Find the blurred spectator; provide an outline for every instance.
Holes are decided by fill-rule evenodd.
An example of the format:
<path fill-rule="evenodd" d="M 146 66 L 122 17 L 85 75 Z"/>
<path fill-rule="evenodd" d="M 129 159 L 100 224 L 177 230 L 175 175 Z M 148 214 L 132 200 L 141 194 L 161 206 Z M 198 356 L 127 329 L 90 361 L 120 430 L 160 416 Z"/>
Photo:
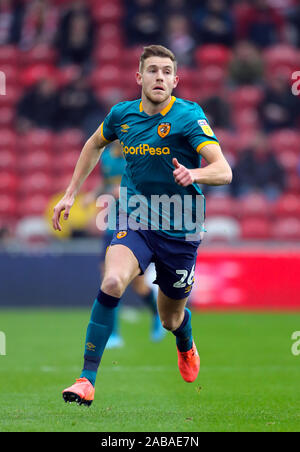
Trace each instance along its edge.
<path fill-rule="evenodd" d="M 264 48 L 271 45 L 284 41 L 285 37 L 285 22 L 283 16 L 275 9 L 269 6 L 268 0 L 254 0 L 253 3 L 249 9 L 245 9 L 245 13 L 240 17 L 237 34 L 238 39 L 248 40 L 250 41 L 259 47 Z"/>
<path fill-rule="evenodd" d="M 233 16 L 229 11 L 225 0 L 210 0 L 206 2 L 206 6 L 198 6 L 195 11 L 194 16 L 196 30 L 199 37 L 199 44 L 222 44 L 228 46 L 232 46 L 235 38 L 235 28 Z"/>
<path fill-rule="evenodd" d="M 16 44 L 19 42 L 21 30 L 22 18 L 23 9 L 21 4 L 19 2 L 12 0 L 0 0 L 0 45 L 12 44 Z"/>
<path fill-rule="evenodd" d="M 242 85 L 257 84 L 262 82 L 263 74 L 264 70 L 263 61 L 261 57 L 260 53 L 256 47 L 249 42 L 245 41 L 241 41 L 236 44 L 233 50 L 233 57 L 229 65 L 229 76 L 232 82 L 237 85 Z"/>
<path fill-rule="evenodd" d="M 291 39 L 292 42 L 295 46 L 300 47 L 300 6 L 299 1 L 297 5 L 296 3 L 293 7 L 286 9 L 286 17 L 290 25 L 292 26 L 290 31 L 292 36 Z"/>
<path fill-rule="evenodd" d="M 59 26 L 59 31 L 56 38 L 56 44 L 60 57 L 60 63 L 64 65 L 65 64 L 89 65 L 94 44 L 95 26 L 90 12 L 84 1 L 79 1 L 74 2 L 62 17 Z"/>
<path fill-rule="evenodd" d="M 201 105 L 210 124 L 214 128 L 230 128 L 231 125 L 230 110 L 229 104 L 227 103 L 225 99 L 218 95 L 214 95 L 209 97 L 202 100 Z"/>
<path fill-rule="evenodd" d="M 126 11 L 127 13 L 124 19 L 125 29 L 125 35 L 127 38 L 127 43 L 129 46 L 136 45 L 160 44 L 161 42 L 163 28 L 162 17 L 162 3 L 158 0 L 126 0 Z"/>
<path fill-rule="evenodd" d="M 21 49 L 26 51 L 38 44 L 45 44 L 52 45 L 57 27 L 58 21 L 58 12 L 56 7 L 46 0 L 35 0 L 26 3 L 24 14 L 20 44 Z"/>
<path fill-rule="evenodd" d="M 69 128 L 80 128 L 84 130 L 88 136 L 89 135 L 94 132 L 101 122 L 101 121 L 105 114 L 104 108 L 99 103 L 92 90 L 88 84 L 87 80 L 84 76 L 80 75 L 72 83 L 63 88 L 59 97 L 59 105 L 57 117 L 57 124 L 60 129 Z"/>
<path fill-rule="evenodd" d="M 193 61 L 193 51 L 195 47 L 195 41 L 190 31 L 190 24 L 186 17 L 178 14 L 170 16 L 167 20 L 166 25 L 166 32 L 165 36 L 163 40 L 166 46 L 171 49 L 176 56 L 179 65 L 191 65 Z"/>
<path fill-rule="evenodd" d="M 281 194 L 285 187 L 285 172 L 283 168 L 272 151 L 269 149 L 267 139 L 261 132 L 255 138 L 253 144 L 242 152 L 233 169 L 233 180 L 231 184 L 231 189 L 234 196 L 242 196 L 254 191 L 262 191 L 270 200 L 274 200 Z"/>
<path fill-rule="evenodd" d="M 260 115 L 264 129 L 268 132 L 274 131 L 283 128 L 292 128 L 297 126 L 297 121 L 299 117 L 300 107 L 299 97 L 292 94 L 290 83 L 286 76 L 284 76 L 278 73 L 273 75 L 268 82 L 259 109 Z"/>
<path fill-rule="evenodd" d="M 57 123 L 58 93 L 55 82 L 50 78 L 45 78 L 40 80 L 40 81 L 28 90 L 20 100 L 17 109 L 17 128 L 19 133 L 24 133 L 32 127 L 35 127 L 51 129 L 55 129 Z"/>

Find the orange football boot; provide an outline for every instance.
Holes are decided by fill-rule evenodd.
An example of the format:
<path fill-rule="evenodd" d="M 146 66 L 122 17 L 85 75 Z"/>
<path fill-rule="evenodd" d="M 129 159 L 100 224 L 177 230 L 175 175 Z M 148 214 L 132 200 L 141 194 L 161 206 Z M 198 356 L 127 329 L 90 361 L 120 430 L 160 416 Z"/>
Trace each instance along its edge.
<path fill-rule="evenodd" d="M 63 398 L 66 402 L 77 402 L 79 405 L 84 404 L 90 406 L 94 399 L 95 388 L 93 386 L 87 378 L 80 378 L 75 380 L 77 382 L 62 392 Z"/>
<path fill-rule="evenodd" d="M 180 373 L 183 379 L 187 382 L 193 382 L 197 377 L 199 372 L 200 366 L 200 358 L 195 344 L 193 340 L 193 346 L 189 351 L 185 352 L 180 352 L 177 347 L 178 359 L 178 365 Z"/>

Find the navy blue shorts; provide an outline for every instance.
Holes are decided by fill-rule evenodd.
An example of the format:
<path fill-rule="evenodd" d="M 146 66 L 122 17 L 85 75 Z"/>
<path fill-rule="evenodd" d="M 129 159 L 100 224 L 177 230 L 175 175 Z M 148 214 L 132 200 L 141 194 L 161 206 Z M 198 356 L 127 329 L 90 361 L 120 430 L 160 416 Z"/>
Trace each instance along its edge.
<path fill-rule="evenodd" d="M 138 260 L 142 275 L 152 261 L 154 262 L 156 270 L 156 280 L 153 282 L 158 285 L 164 294 L 169 297 L 175 299 L 182 299 L 187 297 L 190 293 L 193 287 L 198 245 L 202 242 L 200 241 L 187 241 L 183 238 L 175 238 L 160 234 L 154 231 L 148 230 L 116 230 L 110 245 L 120 244 L 129 248 Z"/>

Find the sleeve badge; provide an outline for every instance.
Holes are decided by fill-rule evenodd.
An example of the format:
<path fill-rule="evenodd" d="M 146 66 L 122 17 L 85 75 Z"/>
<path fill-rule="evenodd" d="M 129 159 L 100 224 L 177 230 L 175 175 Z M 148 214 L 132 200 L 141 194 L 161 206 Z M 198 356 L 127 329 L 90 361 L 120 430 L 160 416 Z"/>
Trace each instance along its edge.
<path fill-rule="evenodd" d="M 200 120 L 198 120 L 198 124 L 202 130 L 205 135 L 210 136 L 210 137 L 214 135 L 214 133 L 213 131 L 206 120 L 202 119 Z"/>

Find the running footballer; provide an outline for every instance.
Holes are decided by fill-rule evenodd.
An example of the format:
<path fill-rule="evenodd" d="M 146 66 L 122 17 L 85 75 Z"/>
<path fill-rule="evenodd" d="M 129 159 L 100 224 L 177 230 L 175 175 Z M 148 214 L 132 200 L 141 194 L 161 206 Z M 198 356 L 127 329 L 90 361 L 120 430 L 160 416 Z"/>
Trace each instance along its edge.
<path fill-rule="evenodd" d="M 176 196 L 180 200 L 189 199 L 192 213 L 196 211 L 197 200 L 204 197 L 198 184 L 217 185 L 230 184 L 232 177 L 231 169 L 222 152 L 216 136 L 211 129 L 201 108 L 196 103 L 176 98 L 171 93 L 178 83 L 176 58 L 171 51 L 162 46 L 153 45 L 144 48 L 136 78 L 137 82 L 141 87 L 141 99 L 120 103 L 114 106 L 99 128 L 89 139 L 84 146 L 65 194 L 54 209 L 53 228 L 61 231 L 60 216 L 64 210 L 64 219 L 68 218 L 74 200 L 82 184 L 96 165 L 105 146 L 118 139 L 121 144 L 126 161 L 126 167 L 120 184 L 126 196 L 120 197 L 120 205 L 128 218 L 134 214 L 133 197 L 139 197 L 146 206 L 138 212 L 140 228 L 130 227 L 130 221 L 124 228 L 124 218 L 120 218 L 109 248 L 106 254 L 104 275 L 99 292 L 95 300 L 87 329 L 82 373 L 73 385 L 62 392 L 65 401 L 82 403 L 90 405 L 94 399 L 96 377 L 101 358 L 113 326 L 114 310 L 128 285 L 136 276 L 144 273 L 150 263 L 154 262 L 156 270 L 156 283 L 159 287 L 157 305 L 163 327 L 174 334 L 176 341 L 179 371 L 185 382 L 192 382 L 199 376 L 200 360 L 192 334 L 191 311 L 185 307 L 194 282 L 194 272 L 198 247 L 201 241 L 196 233 L 193 241 L 186 238 L 195 232 L 181 222 L 180 227 L 174 211 L 167 214 L 163 208 L 153 212 L 152 204 L 153 196 Z M 199 167 L 203 156 L 208 164 L 203 168 Z"/>

